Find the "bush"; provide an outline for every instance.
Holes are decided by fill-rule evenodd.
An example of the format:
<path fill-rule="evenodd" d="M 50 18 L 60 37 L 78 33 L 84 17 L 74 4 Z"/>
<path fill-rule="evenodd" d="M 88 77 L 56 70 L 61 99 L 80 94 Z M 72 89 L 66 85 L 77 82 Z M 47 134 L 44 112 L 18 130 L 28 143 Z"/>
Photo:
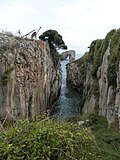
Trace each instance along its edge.
<path fill-rule="evenodd" d="M 84 129 L 80 128 L 80 126 L 73 124 L 69 122 L 62 122 L 51 120 L 42 120 L 41 122 L 37 121 L 33 122 L 30 122 L 27 120 L 23 121 L 21 121 L 20 125 L 16 125 L 16 127 L 11 127 L 4 132 L 0 132 L 0 159 L 3 160 L 86 160 L 96 160 L 96 151 L 95 153 L 96 148 L 91 134 L 88 129 Z"/>

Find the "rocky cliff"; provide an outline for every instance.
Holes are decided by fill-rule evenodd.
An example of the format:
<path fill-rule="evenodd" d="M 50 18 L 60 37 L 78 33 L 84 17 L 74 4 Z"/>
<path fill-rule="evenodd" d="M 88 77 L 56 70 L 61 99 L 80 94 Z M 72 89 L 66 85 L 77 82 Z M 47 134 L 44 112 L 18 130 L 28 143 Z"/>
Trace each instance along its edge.
<path fill-rule="evenodd" d="M 20 117 L 24 118 L 29 117 L 33 117 L 42 113 L 46 111 L 52 104 L 58 96 L 60 90 L 61 84 L 61 71 L 60 64 L 57 58 L 56 59 L 57 54 L 50 50 L 49 45 L 42 41 L 34 41 L 22 39 L 4 34 L 0 34 L 0 117 L 4 118 L 5 116 L 9 117 L 14 116 L 18 118 Z"/>
<path fill-rule="evenodd" d="M 120 29 L 116 30 L 113 30 L 108 33 L 105 38 L 106 39 L 96 40 L 91 43 L 89 52 L 85 53 L 85 55 L 78 60 L 68 64 L 67 67 L 67 83 L 71 85 L 72 87 L 76 88 L 80 91 L 80 95 L 82 98 L 81 108 L 81 112 L 82 114 L 89 113 L 96 113 L 100 115 L 106 116 L 108 121 L 109 127 L 113 127 L 120 130 Z"/>

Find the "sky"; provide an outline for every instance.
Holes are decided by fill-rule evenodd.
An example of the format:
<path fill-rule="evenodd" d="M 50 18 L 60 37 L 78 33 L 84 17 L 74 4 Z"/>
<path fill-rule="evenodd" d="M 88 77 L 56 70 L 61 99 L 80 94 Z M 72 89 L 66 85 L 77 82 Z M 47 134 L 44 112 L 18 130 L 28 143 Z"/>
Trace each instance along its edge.
<path fill-rule="evenodd" d="M 40 26 L 42 27 L 38 35 L 38 36 L 47 30 L 52 29 L 57 30 L 63 37 L 64 42 L 68 46 L 68 50 L 75 50 L 78 55 L 82 56 L 88 50 L 88 46 L 90 46 L 91 42 L 96 39 L 103 39 L 106 35 L 111 29 L 118 29 L 120 26 L 120 0 L 0 0 L 0 29 L 2 29 L 13 32 L 14 34 L 20 29 L 22 35 L 23 35 L 34 29 L 37 31 Z"/>

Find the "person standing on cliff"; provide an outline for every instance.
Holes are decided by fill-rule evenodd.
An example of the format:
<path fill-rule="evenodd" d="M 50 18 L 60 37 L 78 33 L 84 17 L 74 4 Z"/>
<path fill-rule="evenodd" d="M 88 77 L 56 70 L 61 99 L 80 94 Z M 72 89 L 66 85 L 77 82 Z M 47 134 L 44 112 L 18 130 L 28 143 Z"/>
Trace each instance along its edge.
<path fill-rule="evenodd" d="M 36 31 L 34 31 L 31 36 L 31 40 L 32 39 L 36 38 L 35 39 L 37 38 L 37 34 Z"/>
<path fill-rule="evenodd" d="M 32 33 L 31 38 L 32 40 L 33 38 L 37 39 L 37 35 L 40 30 L 42 27 L 40 27 L 37 32 L 35 31 Z"/>

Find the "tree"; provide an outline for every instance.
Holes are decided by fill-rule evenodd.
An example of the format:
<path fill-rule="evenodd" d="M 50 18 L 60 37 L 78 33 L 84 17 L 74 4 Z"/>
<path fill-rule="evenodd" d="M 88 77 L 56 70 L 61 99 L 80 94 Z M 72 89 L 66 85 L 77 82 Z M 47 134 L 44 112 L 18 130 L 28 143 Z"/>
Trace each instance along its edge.
<path fill-rule="evenodd" d="M 42 35 L 39 36 L 39 40 L 40 39 L 44 41 L 48 40 L 49 45 L 51 49 L 57 49 L 55 50 L 62 49 L 67 49 L 67 47 L 64 42 L 61 35 L 55 30 L 50 29 L 50 30 L 45 31 Z"/>

